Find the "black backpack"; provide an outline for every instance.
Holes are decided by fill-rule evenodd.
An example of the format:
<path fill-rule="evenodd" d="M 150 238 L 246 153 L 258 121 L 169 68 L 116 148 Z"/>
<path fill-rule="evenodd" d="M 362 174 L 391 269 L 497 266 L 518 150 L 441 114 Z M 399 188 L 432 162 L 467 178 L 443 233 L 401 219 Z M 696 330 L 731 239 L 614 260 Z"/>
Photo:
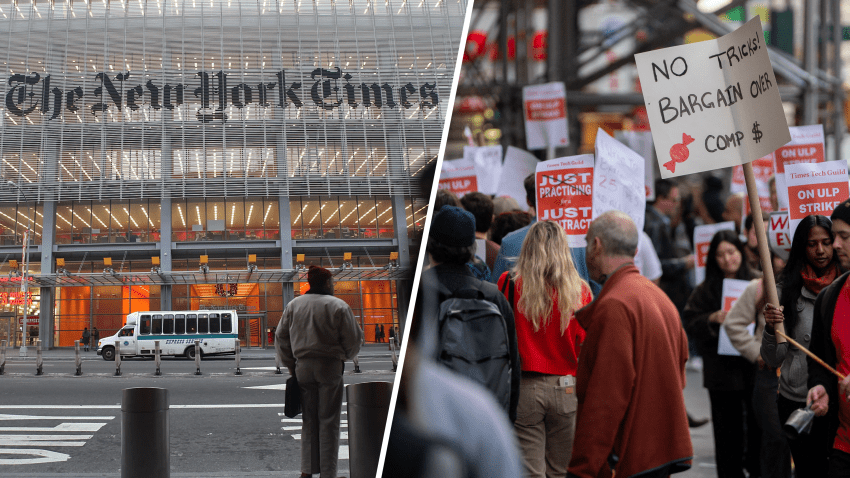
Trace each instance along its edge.
<path fill-rule="evenodd" d="M 506 322 L 497 305 L 485 299 L 482 291 L 474 289 L 465 289 L 452 293 L 443 287 L 440 294 L 448 297 L 441 302 L 438 318 L 438 339 L 436 360 L 443 365 L 472 380 L 481 384 L 493 393 L 497 401 L 505 410 L 509 410 L 511 390 L 511 362 L 508 332 Z"/>

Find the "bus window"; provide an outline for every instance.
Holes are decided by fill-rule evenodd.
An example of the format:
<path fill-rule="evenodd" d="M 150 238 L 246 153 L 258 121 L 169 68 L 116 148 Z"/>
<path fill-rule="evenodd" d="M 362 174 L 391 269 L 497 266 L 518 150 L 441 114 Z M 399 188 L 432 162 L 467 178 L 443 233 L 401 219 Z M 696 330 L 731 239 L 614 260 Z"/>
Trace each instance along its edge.
<path fill-rule="evenodd" d="M 220 326 L 219 314 L 209 314 L 209 327 L 210 333 L 218 333 L 221 331 Z"/>
<path fill-rule="evenodd" d="M 161 334 L 162 332 L 162 316 L 161 314 L 157 314 L 152 316 L 153 317 L 152 324 L 152 334 L 156 335 L 157 334 Z"/>
<path fill-rule="evenodd" d="M 231 333 L 232 331 L 231 318 L 231 314 L 227 313 L 223 313 L 221 316 L 221 333 Z"/>
<path fill-rule="evenodd" d="M 198 333 L 203 334 L 209 333 L 207 314 L 198 314 Z"/>
<path fill-rule="evenodd" d="M 151 324 L 150 319 L 150 315 L 142 315 L 140 318 L 140 335 L 149 335 L 150 333 Z"/>
<path fill-rule="evenodd" d="M 185 334 L 186 330 L 185 329 L 185 314 L 175 314 L 175 334 Z"/>
<path fill-rule="evenodd" d="M 197 314 L 187 314 L 186 323 L 186 334 L 192 334 L 197 333 Z"/>
<path fill-rule="evenodd" d="M 123 328 L 119 334 L 120 337 L 132 337 L 134 334 L 134 329 L 131 327 L 127 328 Z"/>
<path fill-rule="evenodd" d="M 174 323 L 173 314 L 165 314 L 163 321 L 163 334 L 174 334 Z"/>

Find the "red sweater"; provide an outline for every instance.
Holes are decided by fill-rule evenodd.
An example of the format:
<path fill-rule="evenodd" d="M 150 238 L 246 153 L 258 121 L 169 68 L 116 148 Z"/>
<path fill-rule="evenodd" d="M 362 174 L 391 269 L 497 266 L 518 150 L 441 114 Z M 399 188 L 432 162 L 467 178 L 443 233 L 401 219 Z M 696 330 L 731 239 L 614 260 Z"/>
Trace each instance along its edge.
<path fill-rule="evenodd" d="M 835 347 L 838 360 L 836 370 L 846 376 L 850 371 L 850 282 L 846 282 L 842 288 L 836 304 L 831 334 L 831 338 Z M 834 442 L 833 448 L 850 454 L 850 403 L 844 395 L 838 397 L 838 409 L 839 425 Z"/>
<path fill-rule="evenodd" d="M 548 323 L 535 332 L 532 323 L 516 308 L 521 295 L 522 284 L 521 279 L 515 282 L 514 301 L 511 305 L 513 309 L 515 318 L 518 345 L 522 370 L 554 375 L 576 375 L 579 348 L 585 337 L 585 331 L 573 317 L 563 335 L 560 331 L 560 312 L 558 306 L 557 295 L 553 292 L 553 311 Z M 583 285 L 582 290 L 581 303 L 577 308 L 585 305 L 591 301 L 592 297 L 589 287 Z M 499 289 L 503 290 L 507 299 L 510 290 L 503 288 L 509 272 L 504 272 L 498 282 Z"/>

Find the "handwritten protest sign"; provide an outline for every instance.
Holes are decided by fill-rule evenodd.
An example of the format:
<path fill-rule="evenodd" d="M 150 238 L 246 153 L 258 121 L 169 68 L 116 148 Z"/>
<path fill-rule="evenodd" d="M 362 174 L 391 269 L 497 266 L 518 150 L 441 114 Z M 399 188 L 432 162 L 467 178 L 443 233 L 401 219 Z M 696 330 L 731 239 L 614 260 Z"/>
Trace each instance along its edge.
<path fill-rule="evenodd" d="M 475 167 L 473 161 L 469 159 L 443 160 L 439 184 L 439 189 L 446 189 L 454 193 L 459 197 L 471 192 L 478 191 L 478 182 Z"/>
<path fill-rule="evenodd" d="M 512 146 L 508 146 L 503 164 L 497 189 L 497 194 L 513 198 L 525 209 L 527 201 L 525 189 L 523 183 L 524 179 L 530 174 L 533 174 L 539 161 L 534 155 L 523 150 Z"/>
<path fill-rule="evenodd" d="M 490 195 L 498 194 L 498 182 L 501 174 L 502 164 L 502 149 L 500 145 L 479 147 L 469 146 L 464 146 L 464 158 L 472 161 L 475 168 L 478 185 L 478 191 Z"/>
<path fill-rule="evenodd" d="M 771 212 L 770 217 L 768 236 L 770 249 L 783 260 L 787 261 L 790 254 L 791 244 L 791 239 L 789 226 L 788 211 L 783 211 Z"/>
<path fill-rule="evenodd" d="M 635 56 L 662 177 L 667 178 L 743 164 L 767 155 L 788 142 L 790 138 L 775 76 L 768 55 L 759 18 L 755 17 L 737 30 L 718 39 L 642 53 Z"/>
<path fill-rule="evenodd" d="M 792 164 L 819 163 L 825 161 L 824 146 L 824 132 L 822 124 L 789 128 L 792 139 L 789 143 L 777 149 L 774 154 L 776 177 L 777 197 L 780 209 L 787 209 L 789 205 L 787 187 L 784 174 L 786 166 Z"/>
<path fill-rule="evenodd" d="M 528 86 L 523 88 L 523 97 L 527 146 L 527 150 L 537 150 L 552 147 L 569 145 L 569 141 L 566 114 L 566 90 L 563 82 L 553 82 L 545 84 Z"/>
<path fill-rule="evenodd" d="M 592 219 L 593 177 L 594 156 L 589 154 L 554 159 L 538 163 L 536 170 L 536 210 L 538 221 L 551 220 L 557 222 L 567 233 L 570 247 L 586 247 L 585 235 Z"/>
<path fill-rule="evenodd" d="M 734 304 L 751 282 L 745 280 L 731 279 L 723 279 L 721 311 L 729 312 Z M 721 325 L 718 338 L 718 355 L 722 355 L 741 356 L 740 352 L 733 346 L 724 327 Z M 754 335 L 755 323 L 753 322 L 747 328 L 750 335 Z"/>
<path fill-rule="evenodd" d="M 646 201 L 655 201 L 655 193 L 654 186 L 655 176 L 654 172 L 656 163 L 655 154 L 652 138 L 652 133 L 647 131 L 621 131 L 615 131 L 615 138 L 643 157 L 645 161 L 644 173 L 646 177 L 644 181 L 646 193 Z"/>
<path fill-rule="evenodd" d="M 592 219 L 596 218 L 603 213 L 610 210 L 619 210 L 629 215 L 634 221 L 639 231 L 643 230 L 645 211 L 644 171 L 645 163 L 644 158 L 607 134 L 603 129 L 599 128 L 596 137 L 595 147 L 596 153 L 593 181 L 593 204 Z"/>
<path fill-rule="evenodd" d="M 712 239 L 717 232 L 724 230 L 735 230 L 735 225 L 733 220 L 714 224 L 696 226 L 694 229 L 695 269 L 695 275 L 696 283 L 699 284 L 704 281 L 708 250 Z"/>
<path fill-rule="evenodd" d="M 789 230 L 792 241 L 799 222 L 808 215 L 817 214 L 829 217 L 836 206 L 850 195 L 850 190 L 848 186 L 847 165 L 845 161 L 831 161 L 831 162 L 785 165 L 785 176 L 789 200 Z"/>

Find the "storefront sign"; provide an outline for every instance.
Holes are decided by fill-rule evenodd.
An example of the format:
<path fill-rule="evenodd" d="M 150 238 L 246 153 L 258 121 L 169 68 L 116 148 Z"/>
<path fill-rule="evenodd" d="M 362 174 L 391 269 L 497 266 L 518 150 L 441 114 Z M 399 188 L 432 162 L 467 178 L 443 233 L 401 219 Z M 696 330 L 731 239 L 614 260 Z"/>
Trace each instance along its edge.
<path fill-rule="evenodd" d="M 712 239 L 717 232 L 724 230 L 735 230 L 735 225 L 733 221 L 727 221 L 715 224 L 695 226 L 694 231 L 695 265 L 695 278 L 696 284 L 702 283 L 705 278 L 705 271 L 707 260 L 708 250 Z"/>
<path fill-rule="evenodd" d="M 35 326 L 39 326 L 39 316 L 28 316 L 26 322 L 26 326 L 29 327 Z M 23 317 L 18 317 L 17 320 L 18 326 L 21 326 L 23 323 Z"/>
<path fill-rule="evenodd" d="M 667 178 L 739 165 L 767 155 L 791 140 L 776 80 L 768 54 L 759 17 L 755 17 L 737 30 L 718 39 L 652 51 L 635 55 L 662 176 Z"/>
<path fill-rule="evenodd" d="M 593 182 L 593 207 L 592 218 L 597 218 L 603 213 L 610 210 L 619 210 L 629 215 L 635 223 L 639 232 L 643 230 L 645 211 L 644 171 L 645 163 L 644 158 L 607 134 L 603 129 L 599 128 L 597 132 L 595 145 L 596 155 Z"/>
<path fill-rule="evenodd" d="M 233 73 L 200 71 L 185 76 L 196 79 L 189 84 L 160 82 L 147 78 L 159 78 L 159 73 L 152 72 L 147 76 L 133 72 L 113 74 L 105 72 L 96 73 L 93 78 L 95 86 L 90 92 L 61 80 L 52 81 L 51 75 L 43 76 L 36 72 L 29 74 L 14 74 L 8 78 L 9 88 L 5 96 L 5 107 L 10 114 L 23 117 L 37 111 L 48 120 L 57 119 L 64 111 L 74 114 L 102 115 L 111 108 L 137 110 L 145 104 L 156 110 L 164 109 L 172 110 L 189 101 L 202 105 L 196 110 L 196 118 L 204 123 L 227 120 L 226 109 L 231 105 L 241 109 L 250 105 L 266 108 L 274 107 L 285 108 L 291 105 L 298 109 L 311 102 L 320 109 L 333 110 L 344 105 L 355 108 L 361 105 L 367 108 L 434 108 L 439 102 L 436 83 L 393 85 L 378 79 L 371 83 L 352 83 L 353 75 L 338 68 L 317 68 L 308 73 L 312 84 L 303 85 L 300 81 L 287 80 L 285 70 L 280 70 L 274 75 L 278 81 L 247 81 L 237 72 Z M 88 111 L 84 111 L 79 104 L 84 97 L 96 99 Z"/>
<path fill-rule="evenodd" d="M 830 162 L 787 165 L 785 169 L 785 179 L 788 186 L 790 230 L 789 234 L 793 241 L 795 231 L 800 221 L 807 216 L 812 214 L 821 215 L 829 217 L 836 206 L 850 196 L 850 188 L 848 184 L 847 166 L 845 161 L 834 161 Z"/>
<path fill-rule="evenodd" d="M 33 302 L 33 297 L 31 292 L 26 292 L 26 300 L 24 300 L 23 292 L 0 292 L 0 306 L 7 305 L 17 306 L 18 305 L 31 305 Z"/>
<path fill-rule="evenodd" d="M 549 220 L 557 222 L 567 233 L 570 247 L 586 247 L 585 235 L 592 219 L 593 199 L 593 173 L 594 155 L 586 154 L 555 159 L 539 163 L 536 169 L 536 212 L 538 220 L 543 221 Z"/>
<path fill-rule="evenodd" d="M 523 88 L 527 150 L 537 150 L 552 147 L 569 145 L 568 130 L 566 116 L 566 90 L 563 82 L 555 82 L 539 85 L 527 86 Z"/>

